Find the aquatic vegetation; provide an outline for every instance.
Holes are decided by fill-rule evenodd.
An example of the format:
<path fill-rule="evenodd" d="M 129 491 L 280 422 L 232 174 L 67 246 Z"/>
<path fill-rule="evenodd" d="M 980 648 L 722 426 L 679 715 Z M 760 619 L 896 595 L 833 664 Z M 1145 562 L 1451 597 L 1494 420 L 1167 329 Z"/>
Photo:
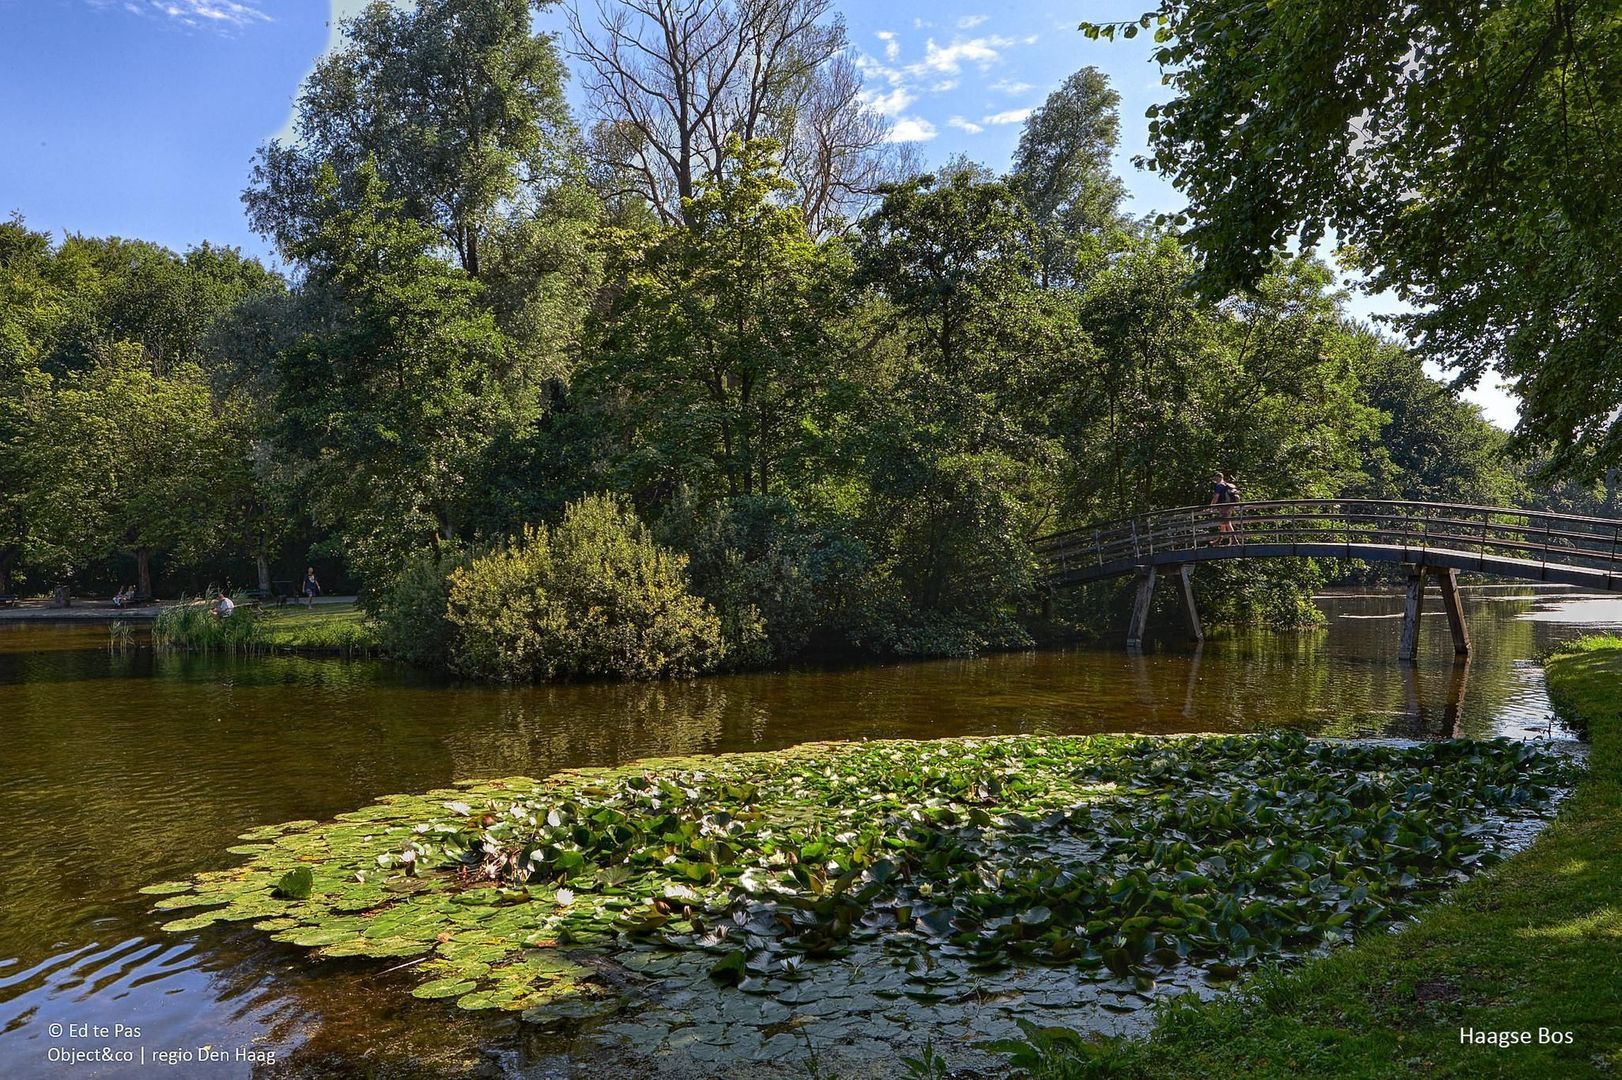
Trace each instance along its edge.
<path fill-rule="evenodd" d="M 251 652 L 262 644 L 263 630 L 259 616 L 251 607 L 239 604 L 234 613 L 225 619 L 214 616 L 212 601 L 200 598 L 195 600 L 182 600 L 161 609 L 152 624 L 151 639 L 154 646 L 160 649 L 205 651 Z"/>
<path fill-rule="evenodd" d="M 466 1007 L 523 1010 L 534 1019 L 615 1007 L 625 993 L 701 959 L 714 983 L 790 1001 L 810 966 L 861 947 L 889 956 L 892 970 L 873 972 L 877 994 L 930 1003 L 990 985 L 1012 966 L 1048 965 L 1145 988 L 1167 971 L 1191 966 L 1222 982 L 1264 958 L 1311 952 L 1396 920 L 1501 856 L 1508 822 L 1547 811 L 1572 769 L 1559 755 L 1511 741 L 1452 741 L 1403 746 L 1311 741 L 1291 732 L 1251 738 L 1028 737 L 808 745 L 779 753 L 657 760 L 620 768 L 473 782 L 422 795 L 394 795 L 328 823 L 297 821 L 245 833 L 244 866 L 150 887 L 160 910 L 185 913 L 165 927 L 176 932 L 241 920 L 321 955 L 395 958 L 415 964 L 424 978 L 413 993 Z"/>

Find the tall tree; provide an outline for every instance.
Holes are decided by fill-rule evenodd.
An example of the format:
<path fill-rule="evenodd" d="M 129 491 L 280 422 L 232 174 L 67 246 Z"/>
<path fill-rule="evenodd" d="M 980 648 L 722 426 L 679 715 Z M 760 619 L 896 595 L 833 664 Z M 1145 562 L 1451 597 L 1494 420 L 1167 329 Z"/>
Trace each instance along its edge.
<path fill-rule="evenodd" d="M 636 193 L 667 223 L 685 221 L 685 201 L 695 196 L 702 181 L 721 172 L 731 138 L 743 145 L 770 138 L 778 146 L 784 171 L 795 183 L 795 197 L 813 234 L 821 234 L 886 179 L 888 124 L 861 99 L 859 76 L 847 55 L 843 23 L 829 17 L 833 0 L 597 0 L 597 26 L 588 25 L 578 6 L 570 11 L 573 50 L 586 68 L 585 86 L 594 125 L 592 147 L 610 196 Z"/>
<path fill-rule="evenodd" d="M 1275 252 L 1295 239 L 1310 248 L 1332 229 L 1369 274 L 1372 289 L 1389 289 L 1414 308 L 1398 320 L 1428 352 L 1473 380 L 1494 364 L 1510 379 L 1522 403 L 1520 431 L 1527 442 L 1551 442 L 1553 468 L 1593 477 L 1622 462 L 1622 251 L 1622 69 L 1622 12 L 1615 4 L 1541 0 L 1487 0 L 1476 4 L 1399 0 L 1356 5 L 1317 0 L 1235 5 L 1227 0 L 1166 0 L 1132 24 L 1083 27 L 1092 37 L 1156 26 L 1157 58 L 1176 96 L 1151 111 L 1152 167 L 1169 173 L 1188 200 L 1186 237 L 1200 253 L 1203 280 L 1215 295 L 1260 279 Z"/>
<path fill-rule="evenodd" d="M 277 357 L 278 446 L 295 460 L 305 498 L 317 523 L 333 531 L 351 565 L 375 583 L 386 580 L 414 552 L 459 535 L 492 440 L 530 417 L 535 390 L 507 362 L 505 343 L 489 311 L 479 307 L 480 283 L 434 256 L 435 229 L 405 216 L 399 202 L 386 198 L 383 178 L 365 163 L 347 192 L 329 167 L 316 180 L 320 227 L 288 249 L 304 271 L 300 299 L 306 305 L 302 331 Z"/>
<path fill-rule="evenodd" d="M 253 226 L 287 251 L 318 226 L 318 177 L 323 166 L 332 168 L 345 188 L 358 183 L 362 165 L 372 160 L 402 215 L 432 225 L 469 275 L 478 278 L 484 271 L 483 247 L 516 210 L 531 209 L 568 169 L 573 130 L 561 89 L 565 71 L 550 39 L 531 30 L 530 0 L 426 0 L 407 6 L 376 0 L 343 26 L 345 45 L 318 62 L 298 99 L 293 143 L 273 140 L 260 150 L 245 200 Z"/>
<path fill-rule="evenodd" d="M 781 177 L 770 142 L 745 145 L 734 141 L 721 168 L 686 205 L 687 226 L 664 226 L 655 242 L 632 258 L 623 294 L 612 315 L 603 363 L 592 376 L 628 393 L 630 482 L 642 489 L 654 483 L 689 485 L 704 495 L 767 495 L 798 479 L 813 452 L 807 422 L 815 399 L 839 364 L 828 326 L 845 301 L 849 259 L 837 242 L 818 243 L 808 235 L 799 207 L 778 201 L 791 185 Z"/>
<path fill-rule="evenodd" d="M 40 366 L 41 341 L 60 319 L 60 297 L 49 281 L 50 237 L 28 229 L 19 216 L 0 224 L 0 594 L 10 594 L 30 539 L 29 496 L 38 483 L 37 413 L 50 381 Z"/>
<path fill-rule="evenodd" d="M 1073 283 L 1078 246 L 1087 237 L 1116 225 L 1125 187 L 1113 171 L 1112 157 L 1119 139 L 1118 95 L 1102 72 L 1091 65 L 1071 75 L 1026 121 L 1014 157 L 1009 180 L 1035 221 L 1040 281 L 1045 286 Z"/>

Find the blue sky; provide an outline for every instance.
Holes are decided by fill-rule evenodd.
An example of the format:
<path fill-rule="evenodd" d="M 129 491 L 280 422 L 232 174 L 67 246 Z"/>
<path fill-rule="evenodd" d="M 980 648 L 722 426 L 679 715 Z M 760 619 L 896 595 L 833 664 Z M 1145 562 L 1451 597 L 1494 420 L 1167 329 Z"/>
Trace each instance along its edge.
<path fill-rule="evenodd" d="M 180 250 L 206 239 L 269 257 L 268 246 L 248 229 L 239 199 L 254 151 L 267 138 L 285 132 L 298 84 L 333 39 L 332 24 L 361 7 L 364 0 L 0 0 L 0 215 L 19 210 L 34 228 L 146 238 Z M 1122 142 L 1118 163 L 1135 214 L 1179 208 L 1179 200 L 1165 180 L 1132 167 L 1131 158 L 1146 147 L 1145 109 L 1163 95 L 1148 36 L 1114 43 L 1088 41 L 1075 30 L 1079 20 L 1132 17 L 1142 9 L 1130 0 L 986 3 L 981 0 L 837 0 L 874 103 L 927 165 L 960 152 L 999 169 L 1007 165 L 1025 115 L 1075 69 L 1091 63 L 1106 72 L 1122 97 Z M 1499 390 L 1473 395 L 1501 425 L 1514 422 L 1514 404 Z M 551 10 L 538 19 L 542 29 L 562 30 L 562 13 Z M 1379 300 L 1360 299 L 1352 305 L 1359 313 L 1384 309 Z"/>

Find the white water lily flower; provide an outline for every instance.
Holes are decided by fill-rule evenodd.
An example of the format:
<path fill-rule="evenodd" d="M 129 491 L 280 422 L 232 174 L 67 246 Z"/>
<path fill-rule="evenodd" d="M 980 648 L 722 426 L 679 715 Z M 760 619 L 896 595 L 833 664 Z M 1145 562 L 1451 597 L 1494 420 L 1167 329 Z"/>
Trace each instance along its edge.
<path fill-rule="evenodd" d="M 448 801 L 443 804 L 445 808 L 459 814 L 466 816 L 471 814 L 471 807 L 466 802 L 458 801 Z"/>
<path fill-rule="evenodd" d="M 568 906 L 574 903 L 575 898 L 575 894 L 572 890 L 565 888 L 559 888 L 556 894 L 556 901 L 561 906 Z"/>

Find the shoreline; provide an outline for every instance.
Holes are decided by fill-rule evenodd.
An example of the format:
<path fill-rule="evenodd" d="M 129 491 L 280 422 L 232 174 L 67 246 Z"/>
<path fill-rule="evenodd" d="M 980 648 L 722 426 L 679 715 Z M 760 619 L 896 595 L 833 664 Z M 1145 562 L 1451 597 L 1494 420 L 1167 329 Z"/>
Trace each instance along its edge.
<path fill-rule="evenodd" d="M 1622 635 L 1585 637 L 1544 661 L 1549 695 L 1562 719 L 1589 736 L 1588 769 L 1554 821 L 1525 849 L 1450 893 L 1398 934 L 1374 935 L 1316 961 L 1263 973 L 1229 998 L 1170 1004 L 1148 1037 L 1093 1044 L 1083 1054 L 1049 1048 L 1029 1077 L 1050 1080 L 1090 1077 L 1392 1077 L 1527 1077 L 1610 1075 L 1622 1068 L 1622 981 L 1617 978 L 1618 939 L 1622 937 Z"/>

